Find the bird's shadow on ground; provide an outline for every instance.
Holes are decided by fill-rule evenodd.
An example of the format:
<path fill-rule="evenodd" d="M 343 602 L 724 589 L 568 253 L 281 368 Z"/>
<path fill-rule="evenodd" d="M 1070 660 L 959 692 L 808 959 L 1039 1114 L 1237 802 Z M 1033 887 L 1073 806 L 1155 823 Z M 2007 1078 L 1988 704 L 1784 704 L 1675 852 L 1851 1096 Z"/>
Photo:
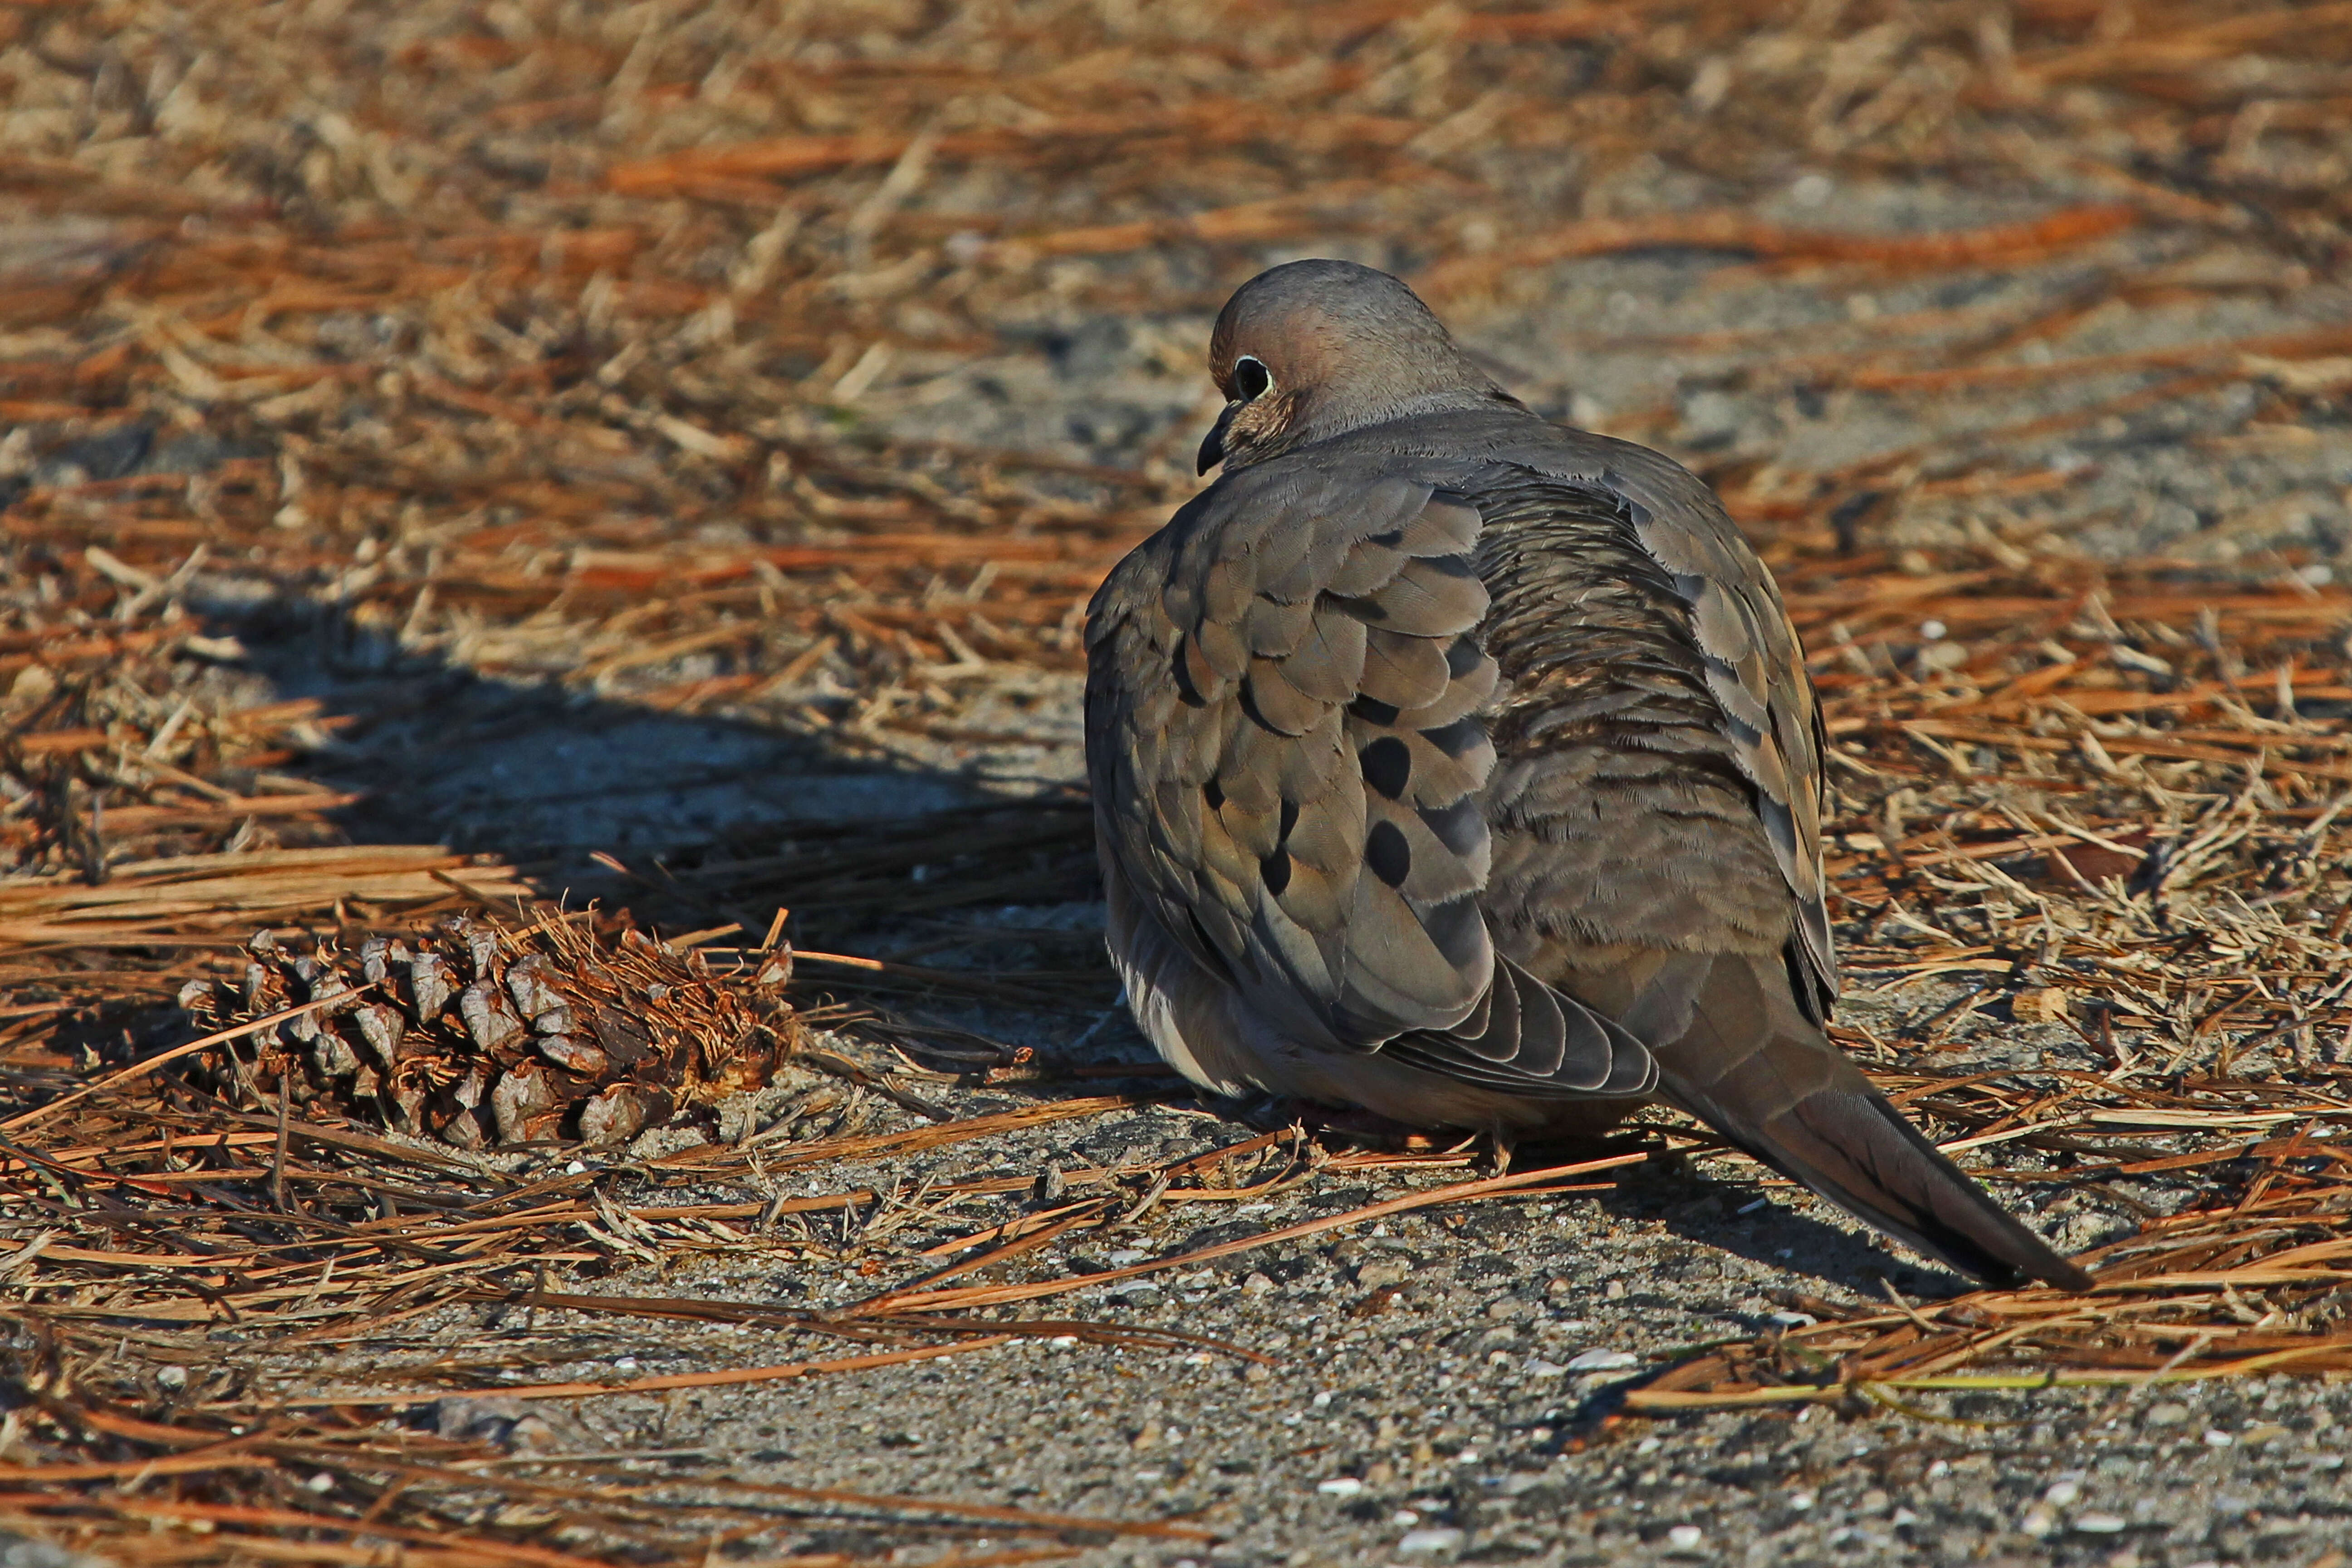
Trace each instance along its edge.
<path fill-rule="evenodd" d="M 1604 1207 L 1627 1218 L 1662 1224 L 1688 1246 L 1692 1260 L 1727 1252 L 1792 1279 L 1809 1277 L 1819 1285 L 1877 1292 L 1888 1285 L 1906 1298 L 1943 1299 L 1977 1289 L 1972 1282 L 1934 1263 L 1912 1261 L 1870 1234 L 1848 1229 L 1790 1205 L 1802 1194 L 1760 1191 L 1753 1183 L 1718 1181 L 1685 1172 L 1623 1184 L 1602 1197 Z"/>
<path fill-rule="evenodd" d="M 796 942 L 827 911 L 760 879 L 759 863 L 811 837 L 921 839 L 950 853 L 939 830 L 974 813 L 1070 812 L 1066 791 L 1049 790 L 1028 802 L 992 788 L 977 769 L 934 768 L 850 752 L 819 737 L 739 718 L 677 713 L 549 681 L 506 680 L 401 647 L 329 606 L 283 594 L 252 604 L 194 605 L 215 635 L 233 635 L 247 652 L 241 663 L 279 700 L 315 699 L 323 707 L 325 743 L 289 766 L 320 785 L 360 796 L 333 816 L 354 843 L 428 844 L 495 856 L 521 868 L 541 893 L 575 904 L 595 898 L 675 930 L 739 919 L 756 940 L 777 907 L 793 908 Z M 1088 864 L 1060 879 L 1066 897 L 1091 898 Z M 701 875 L 671 876 L 678 864 L 702 868 Z"/>

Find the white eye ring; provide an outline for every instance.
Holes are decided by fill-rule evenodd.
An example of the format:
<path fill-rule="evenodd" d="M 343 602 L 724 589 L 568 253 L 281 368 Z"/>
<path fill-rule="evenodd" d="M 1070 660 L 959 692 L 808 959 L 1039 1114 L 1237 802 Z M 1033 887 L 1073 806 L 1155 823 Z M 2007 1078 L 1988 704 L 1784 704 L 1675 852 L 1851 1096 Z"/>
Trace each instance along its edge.
<path fill-rule="evenodd" d="M 1233 383 L 1240 400 L 1244 402 L 1253 401 L 1271 388 L 1273 380 L 1270 373 L 1262 362 L 1252 356 L 1244 355 L 1236 360 L 1233 374 Z"/>

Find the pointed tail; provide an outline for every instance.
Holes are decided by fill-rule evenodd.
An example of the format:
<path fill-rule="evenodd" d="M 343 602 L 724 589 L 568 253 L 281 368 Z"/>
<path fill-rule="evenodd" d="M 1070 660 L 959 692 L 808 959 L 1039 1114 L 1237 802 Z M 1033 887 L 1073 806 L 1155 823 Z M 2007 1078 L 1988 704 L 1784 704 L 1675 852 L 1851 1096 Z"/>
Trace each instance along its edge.
<path fill-rule="evenodd" d="M 1650 1039 L 1671 1034 L 1668 1043 L 1656 1047 L 1662 1099 L 1714 1126 L 1745 1152 L 1916 1249 L 1978 1278 L 2005 1285 L 2033 1278 L 2071 1289 L 2090 1289 L 2092 1278 L 2025 1227 L 1913 1127 L 1798 1007 L 1786 972 L 1778 962 L 1745 954 L 1717 952 L 1669 962 L 1635 1009 L 1666 1024 L 1657 1034 L 1628 1021 Z M 1677 1030 L 1668 1019 L 1686 1007 L 1687 1022 Z"/>

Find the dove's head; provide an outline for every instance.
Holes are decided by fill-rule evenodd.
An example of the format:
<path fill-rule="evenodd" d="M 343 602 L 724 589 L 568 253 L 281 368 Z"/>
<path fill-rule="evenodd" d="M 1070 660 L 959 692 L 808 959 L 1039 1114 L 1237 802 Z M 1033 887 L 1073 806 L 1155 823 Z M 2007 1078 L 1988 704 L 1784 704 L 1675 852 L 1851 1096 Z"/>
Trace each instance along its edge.
<path fill-rule="evenodd" d="M 1432 311 L 1400 280 L 1379 270 L 1346 261 L 1316 259 L 1276 266 L 1245 283 L 1225 305 L 1213 331 L 1211 374 L 1229 401 L 1199 452 L 1199 472 L 1223 462 L 1234 468 L 1330 436 L 1412 415 L 1454 408 L 1517 405 L 1461 352 Z"/>

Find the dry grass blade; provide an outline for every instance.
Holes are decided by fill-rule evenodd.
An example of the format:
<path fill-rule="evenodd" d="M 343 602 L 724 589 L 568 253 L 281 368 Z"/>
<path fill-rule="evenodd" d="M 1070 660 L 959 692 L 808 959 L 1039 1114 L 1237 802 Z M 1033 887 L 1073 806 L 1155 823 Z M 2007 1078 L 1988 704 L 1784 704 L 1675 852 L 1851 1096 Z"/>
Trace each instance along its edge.
<path fill-rule="evenodd" d="M 1020 1285 L 969 1287 L 953 1289 L 925 1289 L 887 1293 L 858 1304 L 852 1311 L 867 1316 L 916 1311 L 955 1310 L 1034 1300 L 1211 1261 L 1215 1258 L 1428 1206 L 1473 1199 L 1495 1193 L 1555 1185 L 1561 1178 L 1626 1168 L 1651 1159 L 1650 1150 L 1563 1166 L 1528 1170 L 1427 1190 L 1216 1246 L 1079 1278 Z"/>

